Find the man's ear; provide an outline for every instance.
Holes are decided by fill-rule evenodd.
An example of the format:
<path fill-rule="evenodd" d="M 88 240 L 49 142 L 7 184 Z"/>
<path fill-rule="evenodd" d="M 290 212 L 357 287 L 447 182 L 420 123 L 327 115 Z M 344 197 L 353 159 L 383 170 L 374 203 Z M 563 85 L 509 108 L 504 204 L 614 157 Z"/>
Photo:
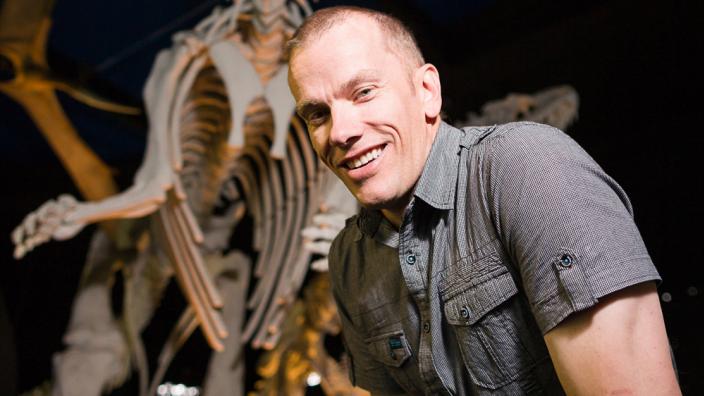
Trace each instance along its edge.
<path fill-rule="evenodd" d="M 430 119 L 434 119 L 439 116 L 442 106 L 441 87 L 438 70 L 436 69 L 434 65 L 428 63 L 420 67 L 417 71 L 420 75 L 420 93 L 426 118 Z"/>

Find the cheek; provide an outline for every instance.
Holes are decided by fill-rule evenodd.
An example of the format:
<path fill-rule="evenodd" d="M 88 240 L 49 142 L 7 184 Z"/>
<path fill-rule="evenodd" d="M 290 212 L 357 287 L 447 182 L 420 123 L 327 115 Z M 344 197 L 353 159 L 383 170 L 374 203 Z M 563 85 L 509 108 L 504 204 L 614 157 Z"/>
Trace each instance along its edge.
<path fill-rule="evenodd" d="M 323 135 L 319 132 L 317 131 L 313 133 L 309 132 L 309 137 L 314 150 L 315 150 L 318 155 L 320 155 L 323 151 L 324 153 L 326 140 Z"/>
<path fill-rule="evenodd" d="M 417 110 L 408 101 L 404 101 L 397 97 L 386 96 L 374 104 L 369 110 L 370 117 L 372 117 L 383 123 L 391 125 L 399 129 L 404 129 L 409 125 L 417 124 Z"/>
<path fill-rule="evenodd" d="M 332 169 L 327 159 L 330 154 L 329 151 L 329 146 L 325 137 L 318 134 L 309 134 L 310 141 L 312 146 L 318 157 L 324 164 Z"/>

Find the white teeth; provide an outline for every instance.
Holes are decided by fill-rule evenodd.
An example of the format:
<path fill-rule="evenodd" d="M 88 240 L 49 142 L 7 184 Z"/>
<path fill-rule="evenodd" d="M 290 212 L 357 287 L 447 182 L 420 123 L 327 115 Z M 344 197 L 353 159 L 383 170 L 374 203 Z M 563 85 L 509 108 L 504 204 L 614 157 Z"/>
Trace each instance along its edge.
<path fill-rule="evenodd" d="M 368 163 L 377 158 L 381 155 L 382 149 L 378 148 L 373 150 L 368 153 L 363 155 L 359 158 L 351 161 L 346 164 L 351 169 L 355 169 L 367 164 Z"/>

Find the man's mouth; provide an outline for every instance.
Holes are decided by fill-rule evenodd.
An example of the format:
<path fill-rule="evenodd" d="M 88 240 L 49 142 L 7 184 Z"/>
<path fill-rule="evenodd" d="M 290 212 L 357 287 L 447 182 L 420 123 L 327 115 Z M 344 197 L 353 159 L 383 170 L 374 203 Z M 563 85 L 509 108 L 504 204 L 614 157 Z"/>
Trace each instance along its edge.
<path fill-rule="evenodd" d="M 349 160 L 345 164 L 346 167 L 351 170 L 359 168 L 369 163 L 379 157 L 385 147 L 381 146 L 383 147 L 378 147 L 373 149 L 357 158 Z"/>

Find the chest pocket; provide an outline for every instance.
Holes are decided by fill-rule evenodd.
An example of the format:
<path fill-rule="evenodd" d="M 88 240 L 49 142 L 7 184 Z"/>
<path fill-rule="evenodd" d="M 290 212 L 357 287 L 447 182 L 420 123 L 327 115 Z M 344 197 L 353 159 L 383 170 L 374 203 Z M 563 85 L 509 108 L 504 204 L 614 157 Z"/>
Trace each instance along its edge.
<path fill-rule="evenodd" d="M 543 360 L 547 356 L 537 356 L 538 352 L 524 339 L 525 323 L 521 329 L 521 322 L 515 319 L 523 317 L 522 313 L 515 311 L 521 309 L 518 298 L 512 298 L 518 291 L 515 282 L 505 267 L 500 267 L 485 276 L 481 283 L 470 283 L 465 288 L 453 287 L 452 292 L 442 296 L 446 320 L 454 329 L 463 361 L 473 383 L 482 388 L 497 389 L 517 379 L 534 366 L 537 360 Z"/>

